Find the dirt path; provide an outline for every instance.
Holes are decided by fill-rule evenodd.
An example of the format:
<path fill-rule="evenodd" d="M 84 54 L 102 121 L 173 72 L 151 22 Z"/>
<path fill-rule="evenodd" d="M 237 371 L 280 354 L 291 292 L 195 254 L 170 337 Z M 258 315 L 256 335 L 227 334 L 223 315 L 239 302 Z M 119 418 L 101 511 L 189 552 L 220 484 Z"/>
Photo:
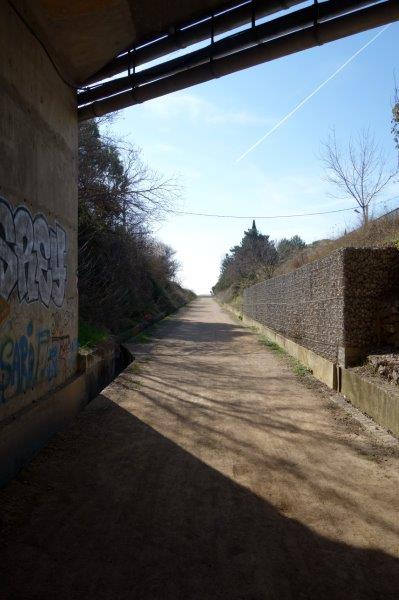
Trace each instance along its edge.
<path fill-rule="evenodd" d="M 0 599 L 71 600 L 78 598 L 101 600 L 198 600 L 399 599 L 399 492 L 398 459 L 376 452 L 372 435 L 347 424 L 345 416 L 328 408 L 327 398 L 301 384 L 285 363 L 260 344 L 255 335 L 238 325 L 210 299 L 199 299 L 157 328 L 154 343 L 142 345 L 139 360 L 116 379 L 77 419 L 71 429 L 56 437 L 6 489 L 0 492 L 1 553 L 0 566 Z"/>

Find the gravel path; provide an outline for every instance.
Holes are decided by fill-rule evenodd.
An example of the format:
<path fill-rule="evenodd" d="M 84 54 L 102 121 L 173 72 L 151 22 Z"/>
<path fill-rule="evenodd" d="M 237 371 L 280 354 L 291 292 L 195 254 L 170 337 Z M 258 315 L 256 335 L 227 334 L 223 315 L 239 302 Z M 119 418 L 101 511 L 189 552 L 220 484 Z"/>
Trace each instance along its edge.
<path fill-rule="evenodd" d="M 258 342 L 256 335 L 233 321 L 212 299 L 200 298 L 158 327 L 151 343 L 136 347 L 138 359 L 80 414 L 70 429 L 55 437 L 24 471 L 0 493 L 1 556 L 0 561 L 0 599 L 5 600 L 95 600 L 264 600 L 399 599 L 399 492 L 398 458 L 394 450 L 379 448 L 375 438 L 330 401 L 327 394 L 305 386 L 284 361 Z"/>

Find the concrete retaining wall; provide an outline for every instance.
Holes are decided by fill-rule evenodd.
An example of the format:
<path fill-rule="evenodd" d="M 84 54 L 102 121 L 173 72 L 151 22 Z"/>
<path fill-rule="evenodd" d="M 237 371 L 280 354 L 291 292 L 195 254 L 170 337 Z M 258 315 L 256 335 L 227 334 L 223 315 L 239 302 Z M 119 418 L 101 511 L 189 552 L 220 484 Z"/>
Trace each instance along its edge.
<path fill-rule="evenodd" d="M 394 435 L 399 436 L 399 394 L 393 387 L 390 391 L 388 387 L 367 380 L 350 369 L 341 369 L 339 390 L 345 398 L 349 400 L 355 406 L 375 420 L 379 424 L 390 430 Z"/>

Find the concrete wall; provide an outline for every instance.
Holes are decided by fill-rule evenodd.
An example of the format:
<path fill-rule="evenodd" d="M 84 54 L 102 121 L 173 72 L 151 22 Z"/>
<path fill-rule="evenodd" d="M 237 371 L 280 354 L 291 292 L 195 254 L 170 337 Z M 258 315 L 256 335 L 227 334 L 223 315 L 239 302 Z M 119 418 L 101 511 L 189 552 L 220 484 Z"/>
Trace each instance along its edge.
<path fill-rule="evenodd" d="M 394 435 L 399 436 L 399 394 L 395 388 L 377 381 L 375 382 L 366 379 L 360 376 L 351 369 L 340 369 L 340 380 L 338 389 L 342 394 L 346 398 L 355 406 L 368 415 L 381 425 L 389 429 Z"/>
<path fill-rule="evenodd" d="M 79 374 L 66 384 L 15 412 L 7 418 L 3 418 L 0 422 L 0 487 L 6 484 L 40 448 L 44 446 L 54 433 L 67 426 L 73 417 L 93 398 L 113 380 L 116 375 L 132 361 L 132 355 L 117 344 L 108 341 L 94 350 L 79 351 Z"/>
<path fill-rule="evenodd" d="M 248 318 L 262 324 L 333 362 L 338 362 L 344 366 L 355 364 L 370 350 L 388 344 L 399 344 L 399 251 L 393 248 L 381 249 L 364 249 L 346 248 L 334 252 L 322 259 L 304 266 L 291 273 L 270 279 L 250 287 L 244 291 L 243 314 Z"/>
<path fill-rule="evenodd" d="M 72 378 L 77 370 L 77 124 L 74 92 L 62 82 L 40 45 L 5 2 L 0 2 L 0 293 L 0 422 L 17 413 Z"/>

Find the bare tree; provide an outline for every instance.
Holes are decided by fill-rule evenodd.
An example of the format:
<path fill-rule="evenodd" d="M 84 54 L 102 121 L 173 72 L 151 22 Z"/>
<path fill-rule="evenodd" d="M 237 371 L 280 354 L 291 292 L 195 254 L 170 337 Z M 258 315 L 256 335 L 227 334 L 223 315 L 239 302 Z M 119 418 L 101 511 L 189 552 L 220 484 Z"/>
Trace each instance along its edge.
<path fill-rule="evenodd" d="M 173 212 L 176 203 L 181 197 L 182 188 L 176 177 L 165 177 L 147 165 L 142 159 L 140 150 L 128 142 L 103 133 L 100 129 L 97 121 L 88 121 L 80 125 L 79 134 L 79 198 L 89 212 L 116 226 L 120 225 L 135 230 L 144 224 L 148 225 L 163 219 L 166 214 Z"/>
<path fill-rule="evenodd" d="M 181 185 L 176 177 L 165 177 L 142 161 L 139 149 L 129 144 L 125 144 L 124 147 L 118 146 L 126 175 L 126 186 L 123 192 L 123 198 L 121 204 L 121 214 L 123 225 L 132 224 L 162 220 L 167 213 L 173 212 L 175 204 L 181 197 Z"/>
<path fill-rule="evenodd" d="M 369 221 L 369 210 L 370 204 L 393 180 L 398 172 L 398 166 L 390 168 L 382 151 L 373 134 L 367 129 L 360 132 L 356 139 L 349 141 L 347 147 L 343 149 L 337 140 L 334 129 L 322 145 L 321 158 L 326 170 L 327 179 L 339 192 L 339 197 L 348 197 L 354 199 L 361 211 L 363 225 Z"/>
<path fill-rule="evenodd" d="M 180 188 L 175 179 L 164 177 L 142 162 L 139 150 L 130 144 L 103 134 L 95 121 L 87 121 L 80 126 L 79 147 L 78 277 L 80 318 L 85 322 L 99 325 L 117 333 L 141 320 L 144 314 L 156 314 L 169 311 L 182 303 L 188 294 L 178 286 L 176 277 L 179 266 L 172 249 L 153 238 L 150 233 L 156 223 L 174 209 L 174 204 L 179 198 Z"/>
<path fill-rule="evenodd" d="M 392 133 L 394 138 L 395 145 L 399 153 L 399 89 L 395 79 L 394 98 L 392 108 L 392 121 L 391 119 L 392 127 Z M 399 161 L 399 154 L 398 159 Z"/>

